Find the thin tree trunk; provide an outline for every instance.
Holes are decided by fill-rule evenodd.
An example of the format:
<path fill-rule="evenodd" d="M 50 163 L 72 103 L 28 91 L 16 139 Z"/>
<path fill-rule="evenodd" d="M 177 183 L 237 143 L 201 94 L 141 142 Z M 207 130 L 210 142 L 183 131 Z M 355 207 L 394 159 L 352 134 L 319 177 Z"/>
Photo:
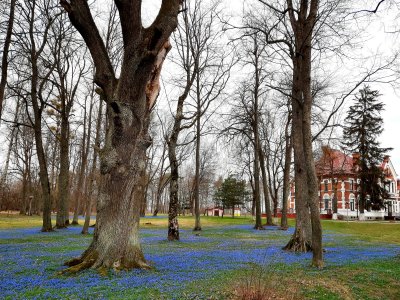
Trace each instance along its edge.
<path fill-rule="evenodd" d="M 289 133 L 290 117 L 288 117 L 288 121 L 285 128 L 285 160 L 284 167 L 283 190 L 282 202 L 281 223 L 281 228 L 286 230 L 288 227 L 287 214 L 288 204 L 288 200 L 290 192 L 290 171 L 292 159 L 292 150 L 291 137 Z"/>
<path fill-rule="evenodd" d="M 31 78 L 31 89 L 30 93 L 34 116 L 34 124 L 33 122 L 37 157 L 39 164 L 39 175 L 42 193 L 43 205 L 43 225 L 41 231 L 46 232 L 53 231 L 51 217 L 51 211 L 52 207 L 50 183 L 48 173 L 46 157 L 43 145 L 42 128 L 42 114 L 44 106 L 39 98 L 38 91 L 39 74 L 37 62 L 37 54 L 35 50 L 33 50 L 30 58 L 31 60 L 31 69 L 32 73 Z M 33 24 L 31 23 L 30 33 L 31 31 L 31 40 L 33 40 Z M 39 100 L 41 104 L 39 105 Z"/>
<path fill-rule="evenodd" d="M 82 200 L 86 200 L 83 203 L 90 201 L 86 196 L 84 190 L 85 192 L 84 182 L 87 164 L 87 159 L 89 154 L 91 133 L 92 114 L 93 106 L 93 99 L 94 95 L 92 94 L 91 96 L 88 117 L 89 116 L 88 122 L 86 125 L 86 107 L 84 111 L 85 112 L 84 129 L 82 140 L 81 149 L 81 159 L 78 177 L 78 180 L 75 193 L 74 214 L 73 218 L 72 225 L 77 225 L 79 224 L 78 220 L 79 214 L 81 207 Z"/>
<path fill-rule="evenodd" d="M 195 175 L 194 198 L 194 206 L 195 222 L 194 231 L 202 231 L 201 225 L 200 216 L 200 161 L 200 154 L 201 132 L 201 126 L 200 122 L 201 116 L 200 81 L 199 74 L 197 74 L 196 79 L 196 96 L 197 104 L 196 127 L 196 142 L 195 165 Z"/>
<path fill-rule="evenodd" d="M 11 131 L 10 135 L 10 139 L 7 152 L 6 157 L 4 164 L 4 168 L 1 175 L 0 182 L 0 187 L 1 193 L 3 193 L 7 179 L 8 172 L 11 155 L 12 150 L 14 145 L 14 141 L 17 141 L 17 132 L 16 134 L 17 128 L 18 127 L 14 126 Z M 17 124 L 19 113 L 20 105 L 20 101 L 18 98 L 17 102 L 13 121 L 15 125 L 16 122 Z M 3 197 L 3 195 L 1 195 L 0 200 L 0 208 L 1 206 L 1 200 Z M 22 207 L 21 207 L 23 211 L 20 211 L 20 214 L 24 214 L 24 211 Z"/>
<path fill-rule="evenodd" d="M 90 174 L 87 197 L 85 211 L 85 219 L 81 234 L 88 234 L 88 230 L 90 223 L 91 214 L 93 203 L 92 199 L 93 197 L 93 185 L 96 174 L 97 164 L 97 157 L 98 149 L 100 149 L 100 132 L 102 121 L 102 109 L 103 105 L 101 101 L 99 104 L 98 118 L 97 116 L 96 127 L 95 146 L 95 150 L 93 151 L 92 168 Z"/>
<path fill-rule="evenodd" d="M 260 168 L 260 162 L 259 158 L 261 145 L 260 146 L 259 131 L 259 102 L 260 77 L 259 58 L 259 51 L 256 36 L 254 38 L 254 65 L 255 69 L 254 96 L 254 101 L 253 114 L 251 117 L 253 130 L 254 140 L 254 177 L 255 199 L 255 206 L 256 220 L 254 228 L 258 230 L 263 229 L 261 217 L 261 212 L 260 189 L 260 176 L 259 172 Z"/>
<path fill-rule="evenodd" d="M 0 92 L 0 118 L 2 115 L 3 107 L 5 91 L 6 86 L 7 82 L 8 68 L 8 58 L 9 48 L 11 44 L 12 38 L 12 34 L 14 19 L 16 0 L 11 0 L 10 6 L 10 10 L 7 28 L 7 30 L 4 42 L 2 58 L 1 69 Z"/>
<path fill-rule="evenodd" d="M 69 124 L 68 117 L 65 113 L 61 117 L 60 143 L 60 166 L 58 184 L 58 208 L 56 220 L 56 228 L 60 229 L 67 227 L 67 220 L 66 216 L 68 212 L 69 190 Z M 65 104 L 66 103 L 62 104 L 64 111 L 65 109 Z"/>
<path fill-rule="evenodd" d="M 260 146 L 259 151 L 260 165 L 261 169 L 263 185 L 264 198 L 265 202 L 266 212 L 266 222 L 267 220 L 266 226 L 270 226 L 274 225 L 272 216 L 271 207 L 271 203 L 269 194 L 269 190 L 267 180 L 267 175 L 265 163 L 265 158 L 263 150 L 262 150 Z"/>

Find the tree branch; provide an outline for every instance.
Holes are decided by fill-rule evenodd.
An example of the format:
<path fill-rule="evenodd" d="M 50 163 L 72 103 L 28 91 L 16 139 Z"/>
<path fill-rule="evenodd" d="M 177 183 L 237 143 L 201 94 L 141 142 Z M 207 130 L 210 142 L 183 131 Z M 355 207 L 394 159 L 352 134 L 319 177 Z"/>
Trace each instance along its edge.
<path fill-rule="evenodd" d="M 67 12 L 71 22 L 79 32 L 83 38 L 90 52 L 96 68 L 94 79 L 95 83 L 104 91 L 106 101 L 110 101 L 112 98 L 114 89 L 115 89 L 117 82 L 114 71 L 103 41 L 94 21 L 87 1 L 85 0 L 60 0 L 60 3 Z"/>

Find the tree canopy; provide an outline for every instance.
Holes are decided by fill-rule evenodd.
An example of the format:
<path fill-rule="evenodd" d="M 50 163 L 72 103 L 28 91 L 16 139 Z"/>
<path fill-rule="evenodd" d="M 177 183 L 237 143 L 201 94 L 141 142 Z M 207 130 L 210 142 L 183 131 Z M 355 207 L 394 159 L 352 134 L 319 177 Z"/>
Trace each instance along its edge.
<path fill-rule="evenodd" d="M 219 203 L 224 207 L 228 207 L 232 208 L 232 216 L 234 213 L 234 209 L 236 206 L 244 204 L 245 201 L 247 201 L 249 194 L 246 188 L 246 181 L 236 179 L 234 176 L 230 175 L 229 177 L 224 180 L 222 184 L 217 190 L 214 195 L 215 200 Z"/>

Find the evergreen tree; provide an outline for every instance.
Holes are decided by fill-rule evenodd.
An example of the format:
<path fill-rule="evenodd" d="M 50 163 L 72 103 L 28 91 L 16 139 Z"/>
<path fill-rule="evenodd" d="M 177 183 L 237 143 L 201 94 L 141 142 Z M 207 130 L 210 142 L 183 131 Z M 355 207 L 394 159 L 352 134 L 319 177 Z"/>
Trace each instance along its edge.
<path fill-rule="evenodd" d="M 344 133 L 344 145 L 349 151 L 358 153 L 358 159 L 356 164 L 360 181 L 359 198 L 359 210 L 362 215 L 365 209 L 380 209 L 383 205 L 383 201 L 387 194 L 384 188 L 384 174 L 381 165 L 385 154 L 392 148 L 381 148 L 378 139 L 383 130 L 383 120 L 380 114 L 384 108 L 384 104 L 378 100 L 380 93 L 376 90 L 372 90 L 366 85 L 355 98 L 355 103 L 350 108 L 347 116 L 345 120 Z"/>
<path fill-rule="evenodd" d="M 246 189 L 246 185 L 245 181 L 238 180 L 231 175 L 224 180 L 222 184 L 217 190 L 214 195 L 216 202 L 221 204 L 225 208 L 227 207 L 232 208 L 232 216 L 234 216 L 234 211 L 235 207 L 239 205 L 243 205 L 245 201 L 247 201 L 249 197 L 249 193 Z"/>

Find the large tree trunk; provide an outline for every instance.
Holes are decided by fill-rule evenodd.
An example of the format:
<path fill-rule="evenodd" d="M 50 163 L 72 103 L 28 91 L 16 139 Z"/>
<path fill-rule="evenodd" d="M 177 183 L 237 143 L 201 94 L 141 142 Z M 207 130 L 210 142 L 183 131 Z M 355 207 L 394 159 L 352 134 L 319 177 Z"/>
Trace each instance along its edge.
<path fill-rule="evenodd" d="M 72 23 L 82 35 L 90 51 L 96 67 L 95 82 L 102 88 L 110 113 L 109 123 L 104 147 L 100 154 L 101 189 L 97 203 L 97 217 L 93 242 L 80 258 L 69 262 L 70 268 L 64 272 L 74 272 L 90 267 L 103 269 L 112 268 L 118 269 L 149 268 L 142 252 L 139 237 L 139 218 L 142 199 L 136 195 L 141 192 L 136 190 L 141 169 L 145 166 L 146 150 L 151 143 L 146 124 L 159 91 L 159 77 L 163 61 L 170 47 L 168 39 L 177 24 L 177 17 L 180 6 L 180 0 L 163 0 L 158 16 L 150 27 L 144 29 L 141 20 L 141 1 L 115 1 L 120 15 L 124 47 L 124 54 L 120 77 L 117 81 L 105 47 L 91 14 L 87 1 L 83 0 L 68 1 L 62 0 L 61 3 L 68 12 Z"/>
<path fill-rule="evenodd" d="M 306 251 L 312 249 L 313 253 L 312 265 L 322 267 L 323 263 L 322 256 L 322 229 L 320 221 L 320 216 L 318 204 L 318 182 L 315 170 L 315 166 L 312 148 L 311 119 L 312 98 L 311 87 L 311 48 L 312 34 L 316 19 L 318 8 L 318 0 L 311 0 L 310 8 L 308 1 L 303 1 L 301 5 L 298 20 L 295 19 L 293 9 L 290 13 L 290 17 L 295 37 L 295 51 L 292 56 L 293 62 L 292 110 L 293 130 L 293 140 L 295 171 L 295 181 L 296 213 L 297 215 L 295 232 L 285 249 L 289 250 Z M 292 6 L 292 1 L 288 1 L 290 9 Z"/>

